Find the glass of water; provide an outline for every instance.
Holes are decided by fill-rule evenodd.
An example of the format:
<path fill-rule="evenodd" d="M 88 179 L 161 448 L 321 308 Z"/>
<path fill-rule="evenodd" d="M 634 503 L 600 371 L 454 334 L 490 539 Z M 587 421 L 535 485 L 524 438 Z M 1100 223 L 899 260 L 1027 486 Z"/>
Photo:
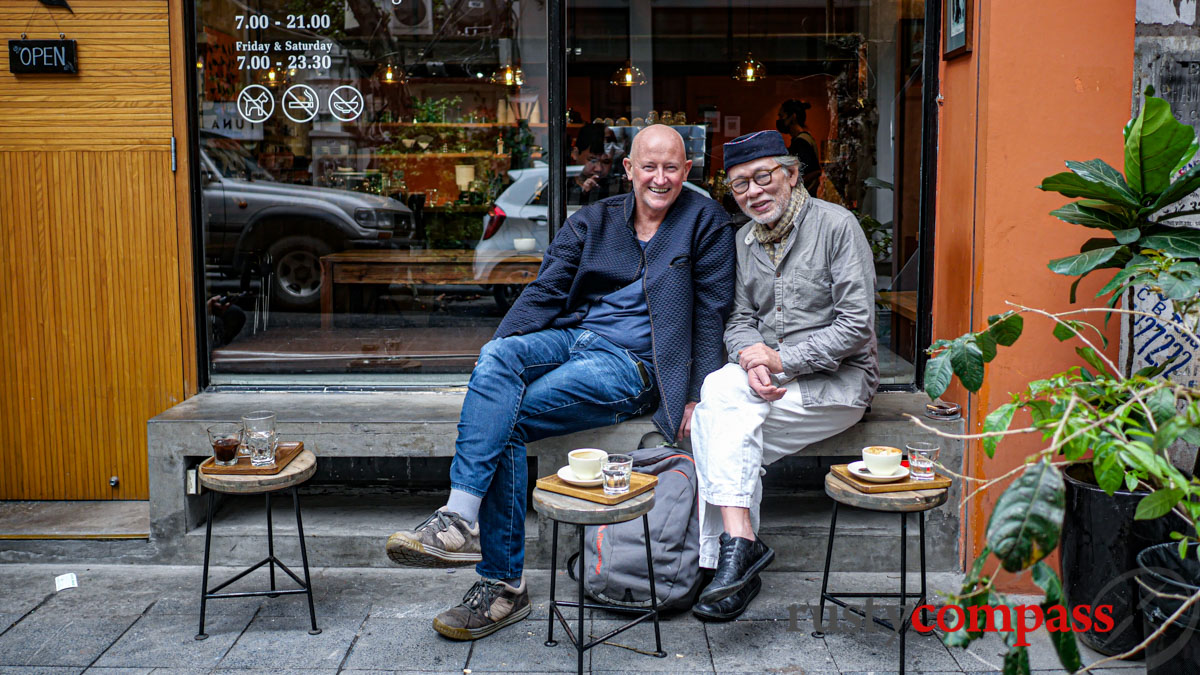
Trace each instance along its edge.
<path fill-rule="evenodd" d="M 268 411 L 258 411 L 242 416 L 243 430 L 243 440 L 253 466 L 268 466 L 274 464 L 276 445 L 276 416 L 274 412 Z"/>
<path fill-rule="evenodd" d="M 602 471 L 604 491 L 605 495 L 616 495 L 623 494 L 629 491 L 631 478 L 633 457 L 626 454 L 609 454 L 601 467 Z"/>
<path fill-rule="evenodd" d="M 919 481 L 929 481 L 935 478 L 935 464 L 940 452 L 940 447 L 934 443 L 924 442 L 909 442 L 906 447 L 908 452 L 911 479 Z"/>

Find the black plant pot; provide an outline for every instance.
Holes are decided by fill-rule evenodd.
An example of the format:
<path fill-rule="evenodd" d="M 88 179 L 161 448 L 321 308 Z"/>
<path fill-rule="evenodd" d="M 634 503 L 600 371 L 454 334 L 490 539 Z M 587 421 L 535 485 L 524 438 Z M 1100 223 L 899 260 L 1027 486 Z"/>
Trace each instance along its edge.
<path fill-rule="evenodd" d="M 1200 560 L 1196 543 L 1190 543 L 1186 558 L 1180 559 L 1176 543 L 1166 543 L 1149 547 L 1137 555 L 1138 575 L 1145 587 L 1139 588 L 1143 628 L 1146 635 L 1152 635 L 1185 603 L 1177 597 L 1189 597 L 1200 590 Z M 1163 633 L 1149 644 L 1146 650 L 1147 675 L 1190 675 L 1200 670 L 1200 606 L 1194 605 L 1171 623 Z M 1164 597 L 1155 593 L 1172 595 L 1176 597 Z"/>
<path fill-rule="evenodd" d="M 1064 594 L 1069 607 L 1111 605 L 1114 628 L 1105 633 L 1094 629 L 1076 635 L 1088 647 L 1106 655 L 1115 655 L 1129 650 L 1141 642 L 1144 637 L 1141 618 L 1137 608 L 1136 558 L 1139 552 L 1153 545 L 1171 541 L 1169 535 L 1172 530 L 1184 531 L 1184 522 L 1173 514 L 1151 521 L 1134 521 L 1137 504 L 1147 493 L 1119 491 L 1110 497 L 1096 485 L 1090 463 L 1069 466 L 1064 473 L 1066 488 L 1066 509 L 1060 546 Z"/>

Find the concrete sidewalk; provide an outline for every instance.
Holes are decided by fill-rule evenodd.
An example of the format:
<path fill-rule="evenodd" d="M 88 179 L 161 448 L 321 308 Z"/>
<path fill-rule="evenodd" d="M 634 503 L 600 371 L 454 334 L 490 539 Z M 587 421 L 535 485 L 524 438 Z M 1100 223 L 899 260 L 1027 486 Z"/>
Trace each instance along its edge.
<path fill-rule="evenodd" d="M 451 571 L 357 568 L 314 569 L 313 583 L 320 636 L 308 636 L 308 607 L 303 595 L 210 601 L 205 641 L 196 641 L 200 585 L 200 567 L 133 565 L 91 566 L 0 564 L 0 673 L 150 673 L 258 672 L 349 673 L 388 672 L 486 673 L 495 672 L 546 673 L 575 672 L 575 650 L 562 642 L 555 648 L 545 648 L 549 571 L 536 569 L 526 573 L 535 606 L 530 619 L 475 643 L 452 642 L 431 631 L 431 617 L 458 601 L 476 577 L 470 568 Z M 812 621 L 804 608 L 792 625 L 788 606 L 815 604 L 819 595 L 820 573 L 765 572 L 763 591 L 740 621 L 705 625 L 687 613 L 663 619 L 664 660 L 637 652 L 654 648 L 652 627 L 638 626 L 584 655 L 590 672 L 775 673 L 897 672 L 898 646 L 884 633 L 829 633 L 823 640 L 811 637 Z M 1003 647 L 996 636 L 975 643 L 970 651 L 946 649 L 937 638 L 908 633 L 907 673 L 993 672 L 1001 668 Z M 884 574 L 832 575 L 830 590 L 880 591 L 897 589 L 898 577 Z M 1030 652 L 1034 671 L 1061 672 L 1045 634 L 1039 633 Z M 596 611 L 587 620 L 592 635 L 602 635 L 620 622 L 620 616 Z M 1125 675 L 1145 672 L 1141 662 L 1121 663 L 1095 672 Z M 266 571 L 255 573 L 228 590 L 265 589 Z M 79 587 L 55 593 L 54 577 L 71 571 L 78 575 Z M 930 574 L 933 590 L 954 587 L 956 575 Z M 558 590 L 573 594 L 575 586 L 560 572 Z M 221 582 L 235 570 L 216 567 L 212 578 Z M 1087 651 L 1089 664 L 1100 657 Z"/>

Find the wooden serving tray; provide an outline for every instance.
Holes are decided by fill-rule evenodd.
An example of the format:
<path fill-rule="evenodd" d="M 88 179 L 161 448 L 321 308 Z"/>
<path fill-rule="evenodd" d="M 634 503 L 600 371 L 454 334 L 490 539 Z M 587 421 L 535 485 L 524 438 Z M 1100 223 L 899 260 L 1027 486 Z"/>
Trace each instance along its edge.
<path fill-rule="evenodd" d="M 945 489 L 951 486 L 952 482 L 950 478 L 935 472 L 934 480 L 924 481 L 917 481 L 908 476 L 904 480 L 888 483 L 873 483 L 861 480 L 848 471 L 847 464 L 840 464 L 831 466 L 832 473 L 840 479 L 861 492 L 870 494 L 919 490 Z"/>
<path fill-rule="evenodd" d="M 620 503 L 654 488 L 657 483 L 657 476 L 633 472 L 629 491 L 619 495 L 606 495 L 602 486 L 590 487 L 581 487 L 565 482 L 555 474 L 541 478 L 536 481 L 537 488 L 597 503 L 608 505 L 614 505 Z"/>
<path fill-rule="evenodd" d="M 303 442 L 278 442 L 276 448 L 276 456 L 274 465 L 260 466 L 252 466 L 249 456 L 238 455 L 237 464 L 229 466 L 222 466 L 214 464 L 216 458 L 210 457 L 200 464 L 200 472 L 211 475 L 272 475 L 280 473 L 304 449 Z"/>

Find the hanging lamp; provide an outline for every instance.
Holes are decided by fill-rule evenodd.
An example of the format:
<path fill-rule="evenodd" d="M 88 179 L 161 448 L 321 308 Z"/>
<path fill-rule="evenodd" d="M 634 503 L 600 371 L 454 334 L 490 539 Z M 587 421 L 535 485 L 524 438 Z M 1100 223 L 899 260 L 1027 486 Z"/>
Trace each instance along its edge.
<path fill-rule="evenodd" d="M 407 80 L 405 68 L 397 67 L 389 62 L 380 66 L 378 70 L 378 78 L 382 84 L 386 85 L 401 84 L 405 84 Z"/>
<path fill-rule="evenodd" d="M 509 86 L 522 86 L 524 77 L 522 69 L 511 64 L 506 64 L 494 73 L 490 79 L 491 83 Z"/>
<path fill-rule="evenodd" d="M 766 70 L 764 65 L 760 62 L 754 59 L 752 53 L 748 51 L 743 60 L 737 65 L 732 76 L 734 80 L 745 83 L 753 83 L 766 78 Z"/>
<path fill-rule="evenodd" d="M 633 66 L 630 60 L 627 60 L 624 66 L 615 71 L 610 80 L 610 84 L 617 86 L 632 87 L 641 86 L 646 84 L 646 79 L 645 75 L 640 68 Z"/>

